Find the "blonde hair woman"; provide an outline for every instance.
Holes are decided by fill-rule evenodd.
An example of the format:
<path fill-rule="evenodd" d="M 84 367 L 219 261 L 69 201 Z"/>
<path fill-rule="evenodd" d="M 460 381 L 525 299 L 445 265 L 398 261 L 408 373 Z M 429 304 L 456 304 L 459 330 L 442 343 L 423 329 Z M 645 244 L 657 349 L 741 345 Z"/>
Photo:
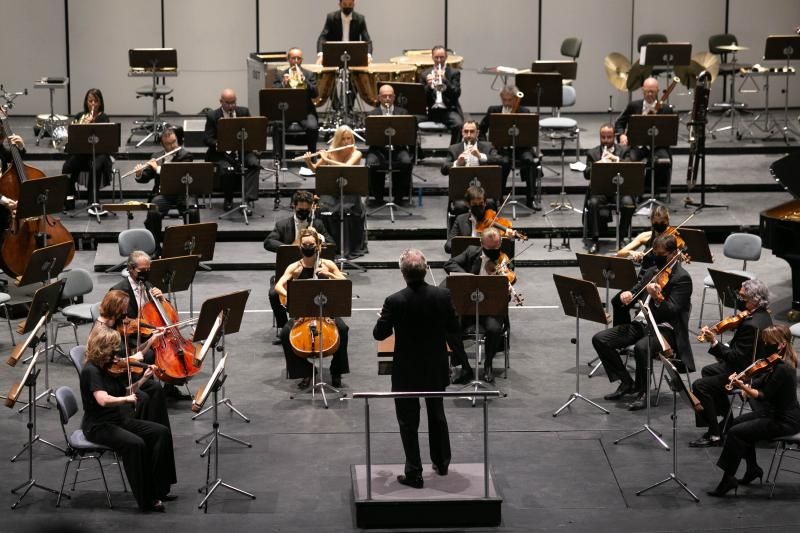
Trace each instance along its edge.
<path fill-rule="evenodd" d="M 321 165 L 358 165 L 362 158 L 362 154 L 355 146 L 355 136 L 353 131 L 349 126 L 343 125 L 337 128 L 331 141 L 329 150 L 321 150 L 315 163 L 310 152 L 306 152 L 304 158 L 307 166 L 314 171 Z M 342 148 L 335 151 L 332 150 Z"/>

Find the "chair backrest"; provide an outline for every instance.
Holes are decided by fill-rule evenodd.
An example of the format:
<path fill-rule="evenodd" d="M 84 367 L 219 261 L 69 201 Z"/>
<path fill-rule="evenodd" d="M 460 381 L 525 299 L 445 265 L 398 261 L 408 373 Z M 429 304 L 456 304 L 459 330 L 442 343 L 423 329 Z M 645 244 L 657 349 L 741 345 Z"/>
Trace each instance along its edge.
<path fill-rule="evenodd" d="M 83 345 L 76 345 L 70 349 L 69 356 L 71 361 L 77 372 L 79 376 L 82 370 L 86 347 Z"/>
<path fill-rule="evenodd" d="M 118 247 L 120 256 L 127 257 L 132 251 L 141 250 L 148 254 L 153 254 L 156 248 L 155 240 L 152 234 L 149 230 L 141 228 L 127 229 L 118 235 Z"/>
<path fill-rule="evenodd" d="M 639 35 L 637 42 L 637 53 L 641 48 L 641 47 L 651 43 L 655 43 L 668 42 L 667 36 L 663 34 L 653 33 Z"/>
<path fill-rule="evenodd" d="M 565 84 L 562 88 L 562 107 L 570 107 L 575 105 L 576 101 L 576 91 L 574 87 Z"/>
<path fill-rule="evenodd" d="M 55 392 L 57 408 L 59 412 L 61 425 L 64 426 L 69 422 L 70 418 L 78 412 L 78 407 L 76 398 L 71 388 L 67 386 L 63 386 L 58 388 Z"/>
<path fill-rule="evenodd" d="M 716 34 L 709 37 L 708 43 L 709 51 L 714 54 L 725 54 L 730 53 L 725 50 L 721 50 L 717 47 L 721 46 L 736 44 L 738 43 L 736 36 L 732 34 Z"/>
<path fill-rule="evenodd" d="M 563 40 L 561 46 L 560 52 L 562 56 L 571 57 L 574 61 L 579 57 L 581 49 L 582 43 L 582 39 L 575 37 L 568 37 Z"/>
<path fill-rule="evenodd" d="M 738 259 L 744 261 L 743 269 L 746 269 L 746 265 L 747 261 L 756 261 L 760 259 L 762 247 L 762 241 L 759 236 L 747 233 L 732 233 L 726 239 L 723 246 L 723 252 L 724 256 L 732 259 Z"/>
<path fill-rule="evenodd" d="M 75 268 L 68 271 L 64 271 L 58 275 L 58 279 L 65 279 L 66 281 L 62 290 L 61 298 L 72 301 L 72 299 L 90 293 L 93 289 L 93 282 L 91 276 L 87 270 L 80 268 Z"/>

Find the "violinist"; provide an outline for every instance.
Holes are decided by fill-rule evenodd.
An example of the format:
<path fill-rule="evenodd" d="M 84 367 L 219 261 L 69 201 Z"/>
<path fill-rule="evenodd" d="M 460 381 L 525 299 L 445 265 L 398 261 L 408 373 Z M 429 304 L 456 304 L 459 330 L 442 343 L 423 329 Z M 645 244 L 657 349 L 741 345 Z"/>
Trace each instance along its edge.
<path fill-rule="evenodd" d="M 678 252 L 675 235 L 661 235 L 653 242 L 653 250 L 655 266 L 644 273 L 641 281 L 629 291 L 621 292 L 620 297 L 622 305 L 631 305 L 637 300 L 649 301 L 650 312 L 663 337 L 680 358 L 679 366 L 694 370 L 694 363 L 688 333 L 689 312 L 693 280 L 677 259 Z M 615 326 L 597 333 L 592 339 L 592 343 L 604 367 L 610 382 L 621 381 L 616 391 L 605 396 L 605 400 L 618 401 L 633 397 L 627 406 L 629 410 L 636 411 L 646 407 L 645 400 L 646 389 L 648 385 L 647 362 L 648 353 L 656 358 L 662 350 L 656 335 L 649 336 L 645 316 L 640 312 L 632 322 Z M 633 344 L 636 363 L 635 380 L 631 378 L 620 355 L 620 350 Z M 652 339 L 652 346 L 648 352 L 648 339 Z"/>
<path fill-rule="evenodd" d="M 711 343 L 709 351 L 717 361 L 700 369 L 702 377 L 692 384 L 693 391 L 703 406 L 703 410 L 696 413 L 696 422 L 698 427 L 708 427 L 708 431 L 696 440 L 689 443 L 693 447 L 720 446 L 722 431 L 717 416 L 725 417 L 730 407 L 729 394 L 725 389 L 730 374 L 739 372 L 752 363 L 753 359 L 763 351 L 758 335 L 773 323 L 767 308 L 769 303 L 769 290 L 762 280 L 752 279 L 742 283 L 737 296 L 737 307 L 746 312 L 740 320 L 727 319 L 736 323 L 732 340 L 727 345 L 718 340 L 719 327 L 703 327 L 699 336 L 705 341 Z"/>
<path fill-rule="evenodd" d="M 461 129 L 462 141 L 451 145 L 448 149 L 447 159 L 441 168 L 441 172 L 444 176 L 449 174 L 449 169 L 453 166 L 475 166 L 491 164 L 497 164 L 498 160 L 497 152 L 490 142 L 478 140 L 478 124 L 473 120 L 466 120 Z"/>
<path fill-rule="evenodd" d="M 101 327 L 93 330 L 88 339 L 84 365 L 80 375 L 80 387 L 84 413 L 81 427 L 90 441 L 110 447 L 121 457 L 131 489 L 141 511 L 165 512 L 164 501 L 175 499 L 169 494 L 171 485 L 177 483 L 176 476 L 173 443 L 169 429 L 159 423 L 134 419 L 132 408 L 137 403 L 137 394 L 126 391 L 122 382 L 105 371 L 112 361 L 121 341 L 119 333 L 109 328 Z M 153 373 L 150 368 L 145 373 Z"/>
<path fill-rule="evenodd" d="M 287 297 L 287 287 L 290 281 L 297 279 L 345 279 L 345 275 L 341 272 L 334 262 L 320 258 L 322 241 L 317 231 L 312 228 L 306 228 L 300 232 L 300 248 L 302 255 L 301 259 L 289 265 L 275 285 L 275 290 L 283 299 Z M 296 387 L 303 390 L 311 386 L 312 366 L 313 360 L 300 358 L 294 352 L 290 342 L 290 338 L 293 322 L 289 321 L 282 327 L 281 336 L 287 367 L 287 378 L 292 379 L 301 378 Z M 341 375 L 349 372 L 348 351 L 348 327 L 342 319 L 338 317 L 335 320 L 340 339 L 340 346 L 333 355 L 330 367 L 331 383 L 335 388 L 341 388 Z"/>
<path fill-rule="evenodd" d="M 778 359 L 764 355 L 775 363 L 758 365 L 762 369 L 752 375 L 752 382 L 748 385 L 736 372 L 727 377 L 734 388 L 742 391 L 753 406 L 753 411 L 734 419 L 726 433 L 722 450 L 716 465 L 724 472 L 718 486 L 707 494 L 714 497 L 723 497 L 731 490 L 737 491 L 738 485 L 749 485 L 757 478 L 763 483 L 763 469 L 758 465 L 755 447 L 756 442 L 797 433 L 800 429 L 800 408 L 797 397 L 797 378 L 796 374 L 797 358 L 792 346 L 792 337 L 788 327 L 784 325 L 771 325 L 761 332 L 763 347 L 761 354 L 778 355 Z M 746 463 L 746 470 L 742 478 L 735 477 L 742 458 Z"/>
<path fill-rule="evenodd" d="M 464 199 L 468 211 L 457 215 L 448 231 L 448 236 L 444 248 L 447 253 L 451 253 L 452 239 L 460 236 L 475 237 L 480 235 L 477 226 L 486 219 L 487 204 L 484 189 L 477 185 L 470 185 L 465 192 Z"/>

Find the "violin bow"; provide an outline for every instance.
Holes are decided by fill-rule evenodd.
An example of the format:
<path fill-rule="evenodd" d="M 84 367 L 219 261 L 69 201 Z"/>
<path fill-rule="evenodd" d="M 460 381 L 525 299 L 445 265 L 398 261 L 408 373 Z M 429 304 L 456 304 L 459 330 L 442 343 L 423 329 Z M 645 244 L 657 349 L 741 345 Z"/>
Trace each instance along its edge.
<path fill-rule="evenodd" d="M 665 235 L 670 235 L 674 234 L 692 218 L 697 214 L 697 211 L 694 211 L 678 225 L 669 229 L 668 232 L 665 232 Z M 643 257 L 649 254 L 653 249 L 652 245 L 651 248 L 645 251 L 642 256 Z"/>
<path fill-rule="evenodd" d="M 633 296 L 631 302 L 635 301 L 646 289 L 647 285 L 652 283 L 666 270 L 675 266 L 680 259 L 684 258 L 684 253 L 680 251 L 676 251 L 675 256 L 662 268 L 646 283 Z"/>

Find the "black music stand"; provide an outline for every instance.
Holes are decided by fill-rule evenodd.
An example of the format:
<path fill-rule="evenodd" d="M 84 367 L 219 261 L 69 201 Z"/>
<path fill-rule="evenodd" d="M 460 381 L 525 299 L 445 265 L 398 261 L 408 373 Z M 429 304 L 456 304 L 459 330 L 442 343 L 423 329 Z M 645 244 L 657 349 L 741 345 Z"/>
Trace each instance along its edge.
<path fill-rule="evenodd" d="M 561 74 L 549 72 L 551 73 L 520 73 L 515 76 L 515 83 L 517 87 L 524 95 L 519 104 L 531 107 L 535 105 L 537 115 L 540 115 L 540 107 L 547 107 L 560 108 L 563 102 L 562 83 L 562 78 Z"/>
<path fill-rule="evenodd" d="M 395 95 L 395 101 L 396 105 L 405 109 L 411 114 L 417 116 L 425 116 L 427 113 L 427 105 L 425 93 L 425 85 L 420 83 L 412 82 L 407 82 L 385 81 L 378 80 L 376 83 L 376 95 L 382 86 L 388 85 L 393 88 Z"/>
<path fill-rule="evenodd" d="M 668 474 L 668 477 L 646 488 L 636 492 L 637 497 L 645 492 L 669 482 L 672 481 L 676 482 L 683 490 L 689 494 L 697 504 L 700 500 L 678 476 L 678 433 L 677 412 L 678 396 L 682 397 L 695 411 L 702 411 L 702 406 L 697 399 L 684 383 L 682 378 L 670 359 L 660 355 L 663 366 L 667 372 L 667 380 L 673 393 L 673 411 L 672 415 L 673 443 L 673 465 L 672 472 Z"/>
<path fill-rule="evenodd" d="M 679 118 L 677 114 L 649 114 L 647 115 L 631 115 L 627 133 L 629 146 L 649 146 L 650 193 L 651 197 L 643 203 L 637 206 L 637 214 L 648 214 L 654 205 L 665 205 L 655 199 L 655 147 L 668 147 L 676 145 L 678 141 L 678 132 Z"/>
<path fill-rule="evenodd" d="M 713 257 L 710 250 L 705 232 L 705 230 L 682 227 L 678 231 L 681 238 L 685 241 L 687 253 L 693 263 L 713 263 Z"/>
<path fill-rule="evenodd" d="M 276 162 L 275 177 L 275 210 L 280 206 L 280 173 L 288 171 L 286 164 L 286 135 L 287 125 L 296 122 L 301 122 L 307 118 L 309 102 L 308 90 L 300 88 L 264 88 L 259 91 L 259 105 L 260 115 L 264 117 L 273 117 L 272 122 L 273 128 L 280 128 L 281 150 L 277 151 L 273 145 L 274 158 Z M 274 117 L 281 117 L 275 121 Z"/>
<path fill-rule="evenodd" d="M 190 195 L 198 197 L 210 195 L 213 189 L 214 164 L 209 162 L 171 162 L 161 165 L 160 182 L 160 194 L 167 196 L 175 196 L 184 195 L 186 209 L 183 214 L 184 224 L 190 224 L 189 214 L 191 210 Z"/>
<path fill-rule="evenodd" d="M 685 43 L 653 42 L 642 47 L 640 51 L 640 58 L 638 62 L 642 65 L 652 67 L 664 67 L 671 73 L 676 66 L 689 66 L 691 62 L 691 53 L 692 47 L 691 43 Z"/>
<path fill-rule="evenodd" d="M 388 151 L 388 168 L 385 172 L 389 177 L 389 201 L 367 213 L 368 218 L 383 209 L 389 209 L 391 222 L 395 223 L 394 210 L 404 213 L 411 216 L 413 212 L 399 206 L 394 202 L 393 183 L 393 154 L 396 146 L 413 146 L 416 142 L 416 118 L 411 115 L 393 115 L 391 116 L 367 116 L 365 121 L 366 127 L 366 143 L 370 146 L 384 146 Z"/>
<path fill-rule="evenodd" d="M 49 281 L 62 272 L 66 264 L 70 254 L 74 249 L 74 243 L 70 241 L 53 245 L 34 250 L 29 259 L 24 272 L 17 279 L 15 283 L 16 287 L 21 287 L 36 283 L 49 283 Z"/>
<path fill-rule="evenodd" d="M 484 165 L 478 166 L 451 167 L 449 170 L 448 193 L 450 201 L 463 200 L 468 187 L 473 186 L 478 186 L 484 189 L 485 198 L 491 198 L 499 202 L 503 197 L 502 189 L 503 183 L 502 168 L 498 165 Z"/>
<path fill-rule="evenodd" d="M 539 114 L 521 113 L 499 114 L 490 114 L 488 138 L 495 147 L 511 147 L 511 198 L 506 204 L 511 207 L 512 215 L 512 220 L 516 220 L 517 216 L 516 211 L 518 207 L 525 210 L 530 214 L 535 210 L 516 200 L 515 178 L 517 174 L 516 161 L 516 153 L 517 147 L 532 147 L 538 150 L 539 136 Z"/>
<path fill-rule="evenodd" d="M 456 313 L 460 316 L 473 316 L 475 321 L 475 332 L 474 336 L 475 348 L 475 377 L 470 383 L 465 385 L 461 390 L 471 389 L 474 393 L 481 389 L 497 390 L 494 386 L 478 378 L 480 368 L 483 342 L 480 337 L 479 316 L 494 316 L 507 315 L 508 311 L 509 289 L 509 282 L 504 276 L 490 275 L 451 274 L 446 279 L 445 283 L 450 292 Z M 477 396 L 471 396 L 472 407 L 476 405 Z M 505 398 L 507 393 L 502 393 Z"/>
<path fill-rule="evenodd" d="M 133 70 L 141 70 L 152 73 L 151 97 L 152 101 L 152 116 L 151 131 L 135 145 L 139 147 L 152 137 L 154 141 L 158 142 L 160 134 L 167 128 L 168 124 L 163 121 L 159 121 L 157 105 L 159 96 L 157 89 L 157 80 L 159 73 L 166 71 L 177 71 L 177 50 L 170 48 L 142 48 L 138 49 L 129 49 L 129 67 Z M 148 129 L 145 123 L 139 129 Z"/>
<path fill-rule="evenodd" d="M 338 317 L 351 316 L 352 310 L 352 280 L 304 279 L 302 280 L 292 280 L 287 286 L 288 313 L 292 318 L 305 317 Z M 315 360 L 318 367 L 312 363 L 312 377 L 311 398 L 313 403 L 316 391 L 319 388 L 326 410 L 328 406 L 325 390 L 341 395 L 340 400 L 348 395 L 323 380 L 323 347 L 322 330 L 320 329 L 318 338 L 319 352 Z M 289 398 L 293 399 L 297 397 L 293 393 Z M 319 375 L 318 379 L 315 374 Z"/>
<path fill-rule="evenodd" d="M 240 205 L 220 215 L 220 219 L 235 213 L 239 213 L 243 216 L 245 224 L 249 225 L 248 213 L 249 209 L 245 195 L 245 177 L 247 170 L 245 163 L 246 152 L 266 150 L 268 119 L 264 117 L 237 117 L 235 118 L 221 118 L 218 122 L 218 129 L 217 150 L 221 152 L 237 152 L 239 157 L 238 162 L 239 166 L 237 174 L 241 177 L 241 201 Z"/>
<path fill-rule="evenodd" d="M 789 72 L 791 61 L 800 59 L 800 35 L 769 35 L 765 43 L 764 60 L 774 60 L 785 61 L 785 70 Z M 789 99 L 789 75 L 785 76 L 784 103 L 784 114 L 783 125 L 781 128 L 785 143 L 789 144 L 788 138 L 790 133 L 796 138 L 800 138 L 800 134 L 791 123 L 788 115 Z M 773 131 L 768 137 L 774 133 L 774 129 Z"/>
<path fill-rule="evenodd" d="M 187 224 L 179 226 L 170 226 L 165 229 L 161 257 L 165 258 L 189 255 L 200 255 L 200 268 L 206 271 L 211 271 L 210 267 L 201 263 L 203 262 L 212 261 L 214 257 L 217 231 L 217 222 L 208 222 L 207 223 Z"/>
<path fill-rule="evenodd" d="M 212 366 L 216 367 L 215 351 L 228 355 L 225 344 L 227 335 L 239 332 L 244 311 L 251 290 L 242 290 L 208 299 L 203 302 L 194 333 L 193 339 L 206 339 L 211 332 L 218 317 L 222 314 L 222 327 L 215 347 L 210 349 L 212 356 Z M 250 448 L 252 444 L 220 431 L 217 427 L 212 431 L 196 439 L 195 443 L 199 444 L 208 437 L 212 437 L 200 455 L 204 457 L 208 452 L 212 445 L 218 441 L 218 436 Z M 223 386 L 221 399 L 215 399 L 214 404 L 192 416 L 192 420 L 195 420 L 210 410 L 221 404 L 225 405 L 234 413 L 247 423 L 251 420 L 234 406 L 232 400 L 227 397 Z M 206 342 L 215 342 L 214 338 Z"/>
<path fill-rule="evenodd" d="M 698 175 L 700 176 L 700 202 L 695 202 L 688 195 L 684 200 L 684 207 L 695 206 L 695 213 L 707 208 L 723 208 L 728 209 L 728 205 L 720 205 L 708 204 L 705 199 L 707 191 L 706 180 L 706 139 L 708 102 L 710 91 L 710 74 L 705 70 L 699 74 L 694 91 L 694 99 L 690 119 L 687 125 L 691 132 L 689 140 L 690 144 L 687 177 L 687 192 L 691 192 L 697 181 Z M 738 112 L 732 87 L 732 101 L 720 105 L 729 105 L 728 110 L 718 119 L 717 123 L 725 117 L 725 113 L 730 112 L 731 118 L 731 134 L 737 134 L 735 127 L 735 119 Z M 723 86 L 723 99 L 724 97 L 725 86 Z M 733 83 L 735 88 L 735 77 L 733 77 Z M 734 53 L 734 68 L 735 66 L 735 51 Z M 740 139 L 742 134 L 738 134 Z"/>
<path fill-rule="evenodd" d="M 621 246 L 620 222 L 621 218 L 621 199 L 624 194 L 636 198 L 643 194 L 644 186 L 645 165 L 642 161 L 636 162 L 624 161 L 626 162 L 606 163 L 600 162 L 592 163 L 589 190 L 591 195 L 602 195 L 608 197 L 614 197 L 617 215 L 616 234 L 616 244 L 618 250 Z"/>
<path fill-rule="evenodd" d="M 368 196 L 368 168 L 364 166 L 336 165 L 322 165 L 317 168 L 315 180 L 315 194 L 320 195 L 339 196 L 339 224 L 340 228 L 339 237 L 339 257 L 335 260 L 339 265 L 340 270 L 344 271 L 345 264 L 361 272 L 366 272 L 365 268 L 345 258 L 344 251 L 344 194 L 359 196 Z M 282 274 L 281 270 L 278 275 Z"/>
<path fill-rule="evenodd" d="M 341 103 L 343 109 L 338 110 L 337 122 L 351 125 L 352 121 L 349 96 L 350 90 L 350 67 L 368 66 L 368 43 L 364 41 L 329 41 L 324 43 L 322 48 L 323 56 L 322 63 L 324 67 L 335 67 L 339 68 L 337 84 L 342 85 L 342 93 Z"/>
<path fill-rule="evenodd" d="M 472 246 L 480 247 L 480 237 L 462 236 L 456 236 L 451 239 L 451 250 L 450 255 L 453 257 L 463 252 L 467 247 Z M 516 240 L 504 237 L 501 240 L 501 244 L 500 248 L 503 253 L 507 255 L 509 259 L 513 259 L 515 254 L 515 241 Z"/>
<path fill-rule="evenodd" d="M 552 274 L 558 292 L 565 315 L 575 317 L 576 321 L 575 350 L 575 375 L 576 383 L 575 390 L 564 404 L 553 413 L 553 417 L 557 416 L 578 398 L 600 410 L 605 414 L 609 414 L 608 410 L 585 396 L 580 391 L 580 323 L 581 319 L 607 325 L 609 319 L 603 308 L 596 285 L 592 282 L 560 275 Z"/>
<path fill-rule="evenodd" d="M 276 254 L 276 272 L 276 279 L 280 278 L 286 270 L 290 264 L 299 260 L 303 257 L 299 245 L 292 244 L 288 245 L 282 245 L 278 247 Z M 324 259 L 335 261 L 335 248 L 333 245 L 327 246 L 323 245 L 320 256 Z"/>
<path fill-rule="evenodd" d="M 26 180 L 21 182 L 16 213 L 17 220 L 24 220 L 29 218 L 40 217 L 40 228 L 46 226 L 46 215 L 61 212 L 63 208 L 66 195 L 68 179 L 66 175 L 57 176 Z M 47 232 L 39 232 L 36 237 L 38 246 L 47 246 Z"/>
<path fill-rule="evenodd" d="M 577 76 L 577 62 L 573 60 L 537 60 L 532 63 L 530 70 L 533 73 L 556 73 L 560 75 L 563 80 L 575 80 Z"/>
<path fill-rule="evenodd" d="M 92 203 L 84 209 L 90 214 L 88 215 L 96 217 L 97 222 L 101 223 L 100 217 L 107 214 L 97 201 L 97 191 L 99 187 L 95 162 L 97 154 L 104 154 L 109 155 L 116 152 L 120 146 L 121 130 L 121 123 L 93 123 L 91 124 L 70 124 L 68 128 L 68 138 L 67 151 L 71 154 L 91 154 L 92 194 Z M 74 217 L 76 213 L 75 211 L 69 216 Z"/>
<path fill-rule="evenodd" d="M 737 301 L 738 292 L 743 282 L 751 278 L 731 272 L 708 268 L 708 272 L 712 279 L 718 295 L 718 299 L 721 303 L 723 307 L 729 307 L 735 310 Z"/>
<path fill-rule="evenodd" d="M 169 295 L 174 307 L 178 308 L 175 296 L 175 292 L 190 291 L 190 318 L 193 318 L 193 282 L 200 259 L 200 255 L 188 255 L 159 259 L 151 261 L 150 273 L 148 279 L 152 285 L 158 288 L 164 293 Z"/>

